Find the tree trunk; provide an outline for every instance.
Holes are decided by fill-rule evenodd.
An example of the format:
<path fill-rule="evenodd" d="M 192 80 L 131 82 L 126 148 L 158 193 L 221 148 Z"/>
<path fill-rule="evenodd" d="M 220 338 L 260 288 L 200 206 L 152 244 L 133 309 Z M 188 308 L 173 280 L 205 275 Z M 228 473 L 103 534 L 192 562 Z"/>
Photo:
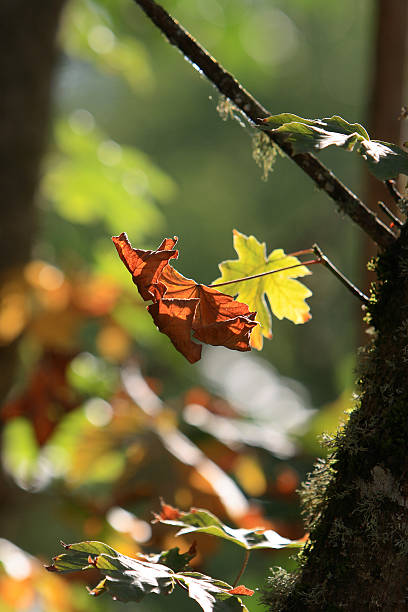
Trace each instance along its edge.
<path fill-rule="evenodd" d="M 365 611 L 400 612 L 408 610 L 408 456 L 406 450 L 408 435 L 408 376 L 408 228 L 406 224 L 397 242 L 380 257 L 377 268 L 378 282 L 369 311 L 374 338 L 362 355 L 360 367 L 360 394 L 345 429 L 331 441 L 332 453 L 326 464 L 320 463 L 303 491 L 303 507 L 310 531 L 310 540 L 301 556 L 301 570 L 296 576 L 279 572 L 271 579 L 272 591 L 265 600 L 272 611 Z"/>
<path fill-rule="evenodd" d="M 369 323 L 375 331 L 371 342 L 361 354 L 359 381 L 360 393 L 348 423 L 342 432 L 329 442 L 331 454 L 327 462 L 319 462 L 302 492 L 303 509 L 311 539 L 301 556 L 301 567 L 296 575 L 277 570 L 270 580 L 271 591 L 265 597 L 268 608 L 274 611 L 370 611 L 395 612 L 408 610 L 408 457 L 406 451 L 408 428 L 407 406 L 408 402 L 408 227 L 404 226 L 398 241 L 381 255 L 377 268 L 378 281 L 374 300 L 369 309 Z M 378 139 L 400 143 L 402 128 L 407 127 L 397 118 L 404 100 L 404 82 L 407 52 L 408 3 L 404 0 L 379 0 L 376 51 L 376 71 L 373 86 L 369 134 Z M 367 187 L 367 200 L 373 209 L 378 200 L 387 200 L 389 195 L 383 184 L 369 176 Z M 372 241 L 366 250 L 364 264 L 369 256 L 376 255 Z"/>
<path fill-rule="evenodd" d="M 8 299 L 5 288 L 6 282 L 15 279 L 30 256 L 35 230 L 35 213 L 34 200 L 39 178 L 40 164 L 46 143 L 50 106 L 51 77 L 56 57 L 56 35 L 59 19 L 65 0 L 1 0 L 0 6 L 0 190 L 2 201 L 0 216 L 1 237 L 0 244 L 0 308 Z M 4 399 L 13 379 L 16 362 L 16 342 L 0 339 L 0 402 Z"/>
<path fill-rule="evenodd" d="M 66 0 L 0 0 L 0 190 L 2 201 L 0 209 L 0 321 L 6 334 L 0 335 L 0 406 L 11 387 L 17 366 L 17 349 L 18 337 L 7 338 L 7 319 L 4 315 L 16 285 L 20 283 L 24 265 L 29 261 L 35 233 L 35 197 L 40 175 L 40 164 L 46 145 L 49 122 L 52 74 L 56 58 L 56 37 L 60 15 Z M 0 521 L 4 524 L 12 507 L 32 502 L 5 475 L 0 466 L 0 498 L 2 502 Z M 1 530 L 5 536 L 6 529 Z"/>
<path fill-rule="evenodd" d="M 408 93 L 406 85 L 408 50 L 408 3 L 404 0 L 377 0 L 377 20 L 373 61 L 373 67 L 372 85 L 369 105 L 368 132 L 372 138 L 401 145 L 408 137 L 408 122 L 400 119 L 401 108 L 408 103 L 407 97 Z M 373 177 L 372 173 L 366 172 L 366 195 L 365 200 L 372 209 L 382 216 L 381 212 L 378 206 L 378 201 L 384 201 L 394 213 L 399 214 L 384 184 Z M 362 257 L 363 271 L 367 261 L 376 254 L 375 244 L 369 238 L 365 236 Z M 366 272 L 363 282 L 364 289 L 368 291 L 373 278 L 372 272 Z M 390 224 L 390 219 L 384 217 L 385 223 Z M 361 342 L 365 343 L 366 338 L 362 337 Z"/>

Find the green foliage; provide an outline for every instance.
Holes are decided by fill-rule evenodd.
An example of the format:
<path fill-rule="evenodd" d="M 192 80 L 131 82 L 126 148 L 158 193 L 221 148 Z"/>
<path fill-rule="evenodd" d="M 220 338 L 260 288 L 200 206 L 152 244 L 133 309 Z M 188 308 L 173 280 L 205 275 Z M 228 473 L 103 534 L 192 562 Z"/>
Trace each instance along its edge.
<path fill-rule="evenodd" d="M 85 395 L 100 397 L 104 398 L 111 396 L 114 389 L 116 388 L 118 379 L 118 371 L 114 366 L 107 363 L 103 359 L 99 359 L 90 353 L 79 353 L 71 362 L 67 372 L 68 380 L 73 387 Z"/>
<path fill-rule="evenodd" d="M 197 602 L 205 612 L 247 611 L 240 598 L 233 592 L 233 588 L 226 583 L 197 572 L 185 571 L 175 571 L 169 564 L 180 565 L 180 556 L 185 566 L 186 555 L 179 555 L 178 548 L 162 552 L 158 558 L 141 556 L 134 558 L 123 555 L 102 542 L 88 541 L 67 545 L 63 545 L 67 552 L 55 557 L 52 565 L 46 568 L 50 571 L 64 573 L 95 568 L 105 576 L 89 593 L 96 597 L 107 591 L 116 600 L 127 602 L 132 601 L 138 602 L 149 594 L 170 595 L 177 586 L 187 589 L 189 597 Z M 249 596 L 252 592 L 243 593 Z"/>
<path fill-rule="evenodd" d="M 336 146 L 349 151 L 354 151 L 360 154 L 367 163 L 369 170 L 380 180 L 386 180 L 396 178 L 400 173 L 408 175 L 408 154 L 402 149 L 396 145 L 380 141 L 371 140 L 365 129 L 358 123 L 351 124 L 338 116 L 314 120 L 305 119 L 288 113 L 270 116 L 262 122 L 261 128 L 283 137 L 284 141 L 290 143 L 295 154 L 319 151 L 330 146 Z"/>
<path fill-rule="evenodd" d="M 149 63 L 149 59 L 142 43 L 133 37 L 121 32 L 115 32 L 115 17 L 118 18 L 118 5 L 114 6 L 110 3 L 100 3 L 71 0 L 66 13 L 62 30 L 62 41 L 65 51 L 73 57 L 89 62 L 98 70 L 109 75 L 117 75 L 124 79 L 135 92 L 149 92 L 153 84 L 153 76 Z"/>
<path fill-rule="evenodd" d="M 163 523 L 183 527 L 175 534 L 179 536 L 192 533 L 203 533 L 233 542 L 237 545 L 244 548 L 248 551 L 259 549 L 278 549 L 286 547 L 298 547 L 299 543 L 282 537 L 273 530 L 263 530 L 259 528 L 251 529 L 235 529 L 228 526 L 221 522 L 217 517 L 207 510 L 194 508 L 187 512 L 181 512 L 164 504 L 161 515 L 155 515 L 157 521 Z"/>
<path fill-rule="evenodd" d="M 162 217 L 157 207 L 157 202 L 165 203 L 174 193 L 174 184 L 166 175 L 153 166 L 147 156 L 133 148 L 119 145 L 94 127 L 94 119 L 88 112 L 79 110 L 72 115 L 69 122 L 60 122 L 56 128 L 56 142 L 60 155 L 51 159 L 44 181 L 44 190 L 60 215 L 71 222 L 86 225 L 102 222 L 108 232 L 115 233 L 126 223 L 132 233 L 142 237 L 162 223 Z"/>

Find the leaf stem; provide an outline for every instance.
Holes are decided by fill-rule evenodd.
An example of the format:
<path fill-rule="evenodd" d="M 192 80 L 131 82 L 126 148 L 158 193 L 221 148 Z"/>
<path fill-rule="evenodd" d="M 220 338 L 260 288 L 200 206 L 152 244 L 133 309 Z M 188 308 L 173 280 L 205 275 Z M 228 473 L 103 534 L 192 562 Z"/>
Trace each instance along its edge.
<path fill-rule="evenodd" d="M 249 559 L 251 550 L 247 549 L 246 548 L 244 559 L 242 565 L 238 574 L 232 586 L 235 588 L 237 585 L 247 566 Z"/>
<path fill-rule="evenodd" d="M 294 256 L 298 256 L 306 254 L 313 253 L 314 252 L 313 248 L 307 248 L 309 249 L 305 249 L 290 253 L 285 256 L 287 257 Z"/>
<path fill-rule="evenodd" d="M 362 292 L 343 275 L 334 264 L 330 261 L 317 244 L 314 244 L 313 249 L 318 258 L 320 263 L 324 265 L 342 282 L 351 293 L 360 299 L 365 305 L 369 304 L 369 298 Z"/>
<path fill-rule="evenodd" d="M 396 184 L 395 180 L 390 179 L 385 181 L 384 180 L 385 185 L 387 188 L 394 201 L 398 204 L 405 199 L 403 197 L 396 186 Z"/>
<path fill-rule="evenodd" d="M 219 287 L 246 281 L 251 280 L 272 274 L 277 273 L 295 268 L 302 266 L 317 264 L 323 262 L 319 259 L 310 260 L 289 266 L 273 270 L 268 271 L 254 275 L 246 277 L 236 279 L 229 281 L 208 285 L 211 287 Z"/>
<path fill-rule="evenodd" d="M 403 225 L 402 221 L 386 206 L 384 202 L 380 201 L 378 201 L 378 205 L 385 213 L 391 220 L 393 224 L 401 228 Z"/>

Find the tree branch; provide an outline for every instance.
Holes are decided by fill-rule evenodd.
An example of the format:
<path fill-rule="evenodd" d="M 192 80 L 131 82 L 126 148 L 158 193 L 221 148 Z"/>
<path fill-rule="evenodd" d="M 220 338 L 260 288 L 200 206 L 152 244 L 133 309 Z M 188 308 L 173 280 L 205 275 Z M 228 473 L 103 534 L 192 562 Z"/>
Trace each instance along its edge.
<path fill-rule="evenodd" d="M 170 43 L 178 48 L 188 60 L 204 74 L 222 94 L 228 98 L 251 122 L 257 124 L 259 119 L 266 118 L 271 114 L 229 73 L 174 19 L 159 5 L 153 0 L 134 0 L 167 38 Z M 395 237 L 391 230 L 353 193 L 326 167 L 311 154 L 300 154 L 294 155 L 290 144 L 284 141 L 276 134 L 267 133 L 268 137 L 276 144 L 332 199 L 342 212 L 346 214 L 381 247 L 385 248 L 389 246 L 395 241 Z"/>

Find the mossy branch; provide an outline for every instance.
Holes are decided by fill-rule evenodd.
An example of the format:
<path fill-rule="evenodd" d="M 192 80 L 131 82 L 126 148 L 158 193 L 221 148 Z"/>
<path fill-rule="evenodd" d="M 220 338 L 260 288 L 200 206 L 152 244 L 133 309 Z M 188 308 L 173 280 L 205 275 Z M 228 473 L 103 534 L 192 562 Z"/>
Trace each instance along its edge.
<path fill-rule="evenodd" d="M 178 48 L 187 59 L 204 74 L 213 85 L 227 98 L 255 125 L 259 123 L 259 119 L 263 119 L 271 115 L 260 103 L 195 40 L 187 31 L 160 6 L 153 0 L 134 0 L 167 38 L 170 43 Z M 395 241 L 395 237 L 391 230 L 352 192 L 327 168 L 311 154 L 294 154 L 291 145 L 283 140 L 276 134 L 268 133 L 268 137 L 276 144 L 314 181 L 318 188 L 324 190 L 340 210 L 351 218 L 375 242 L 382 248 L 388 247 Z"/>

